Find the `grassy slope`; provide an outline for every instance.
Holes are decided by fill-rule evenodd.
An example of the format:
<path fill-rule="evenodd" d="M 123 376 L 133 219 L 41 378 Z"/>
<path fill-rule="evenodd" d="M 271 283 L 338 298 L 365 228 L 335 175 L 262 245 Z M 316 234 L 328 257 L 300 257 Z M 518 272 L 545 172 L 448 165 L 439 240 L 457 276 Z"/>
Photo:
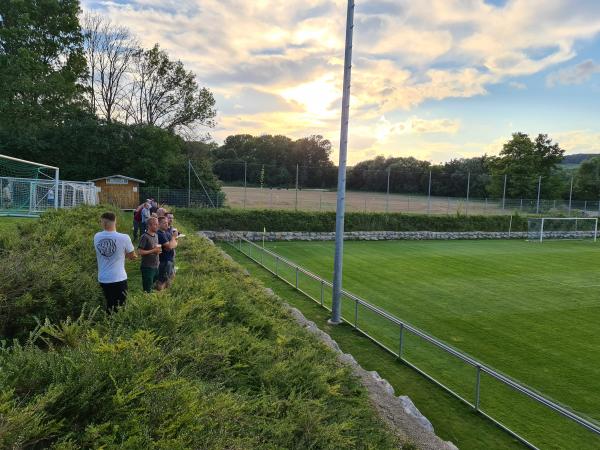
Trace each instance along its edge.
<path fill-rule="evenodd" d="M 365 369 L 377 371 L 393 385 L 397 395 L 408 395 L 420 410 L 432 423 L 437 434 L 444 439 L 452 441 L 462 450 L 498 449 L 523 448 L 521 445 L 504 432 L 482 417 L 477 415 L 468 407 L 430 382 L 413 370 L 402 364 L 398 363 L 397 359 L 356 332 L 346 324 L 334 327 L 327 324 L 328 312 L 244 256 L 223 243 L 221 247 L 247 268 L 253 277 L 258 279 L 271 288 L 288 303 L 302 311 L 304 315 L 315 322 L 336 340 L 344 352 L 351 353 Z"/>
<path fill-rule="evenodd" d="M 595 387 L 600 371 L 600 337 L 596 332 L 600 311 L 596 269 L 597 247 L 588 242 L 550 242 L 540 245 L 522 242 L 476 241 L 430 242 L 346 242 L 344 287 L 500 370 L 599 420 L 600 397 Z M 578 434 L 579 428 L 574 429 L 560 421 L 536 425 L 545 414 L 544 410 L 533 409 L 530 403 L 514 396 L 510 400 L 520 407 L 516 416 L 510 403 L 499 407 L 501 390 L 484 377 L 482 405 L 527 435 L 535 435 L 547 444 L 556 440 L 561 433 Z M 459 365 L 432 350 L 421 351 L 415 341 L 408 340 L 408 353 L 423 366 L 439 374 L 441 379 L 455 387 L 465 397 L 472 399 L 473 371 Z M 277 252 L 327 278 L 331 278 L 333 243 L 275 243 L 270 246 Z M 377 326 L 377 320 L 361 311 L 363 328 L 372 326 L 374 334 L 392 348 L 396 348 L 397 330 Z M 581 438 L 584 442 L 589 436 L 583 432 Z"/>
<path fill-rule="evenodd" d="M 196 237 L 188 236 L 179 249 L 178 258 L 182 268 L 173 287 L 169 291 L 147 295 L 134 288 L 125 307 L 111 317 L 97 316 L 93 322 L 84 318 L 38 329 L 26 345 L 0 346 L 0 448 L 25 447 L 67 449 L 99 447 L 106 448 L 377 448 L 394 448 L 395 443 L 370 406 L 366 393 L 347 368 L 341 366 L 330 351 L 294 323 L 287 313 L 264 292 L 262 286 L 244 276 L 238 266 L 225 260 L 211 245 Z M 89 242 L 95 229 L 89 225 L 77 235 L 82 244 Z M 66 225 L 69 213 L 61 213 L 60 217 Z"/>

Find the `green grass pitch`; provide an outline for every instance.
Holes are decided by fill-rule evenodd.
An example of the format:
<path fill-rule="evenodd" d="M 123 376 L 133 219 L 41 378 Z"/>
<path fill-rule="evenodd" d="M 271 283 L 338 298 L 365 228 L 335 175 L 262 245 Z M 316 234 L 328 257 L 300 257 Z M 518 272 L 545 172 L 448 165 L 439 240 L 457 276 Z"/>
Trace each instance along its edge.
<path fill-rule="evenodd" d="M 393 241 L 381 242 L 351 241 L 345 243 L 344 272 L 344 288 L 551 398 L 595 420 L 600 420 L 600 277 L 600 246 L 589 241 L 547 241 L 542 244 L 519 241 Z M 588 432 L 507 388 L 487 376 L 481 378 L 481 407 L 542 448 L 600 448 L 600 440 Z M 475 371 L 415 337 L 406 336 L 404 350 L 407 359 L 430 372 L 465 398 L 473 402 Z M 334 242 L 277 242 L 266 244 L 270 249 L 327 279 L 332 280 Z M 360 308 L 358 326 L 368 331 L 388 347 L 398 349 L 398 328 L 387 324 L 370 312 Z M 299 287 L 318 297 L 320 287 L 301 274 Z M 355 307 L 345 300 L 343 307 L 344 316 L 353 319 Z M 290 272 L 285 276 L 292 281 L 296 275 Z M 330 304 L 330 289 L 324 295 Z M 279 272 L 286 274 L 280 263 Z"/>

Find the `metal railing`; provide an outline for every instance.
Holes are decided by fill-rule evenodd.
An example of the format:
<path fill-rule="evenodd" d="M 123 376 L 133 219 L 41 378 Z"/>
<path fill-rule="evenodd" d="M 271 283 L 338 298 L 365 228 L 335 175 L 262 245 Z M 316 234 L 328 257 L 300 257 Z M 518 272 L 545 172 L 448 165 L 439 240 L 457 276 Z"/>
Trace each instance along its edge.
<path fill-rule="evenodd" d="M 342 320 L 426 378 L 466 404 L 525 445 L 536 450 L 537 446 L 502 422 L 502 418 L 494 417 L 503 414 L 486 411 L 482 404 L 482 376 L 485 376 L 529 400 L 533 400 L 537 406 L 542 406 L 546 412 L 550 411 L 582 427 L 568 432 L 568 440 L 578 438 L 587 444 L 587 438 L 599 440 L 592 443 L 590 448 L 600 448 L 600 426 L 593 422 L 502 373 L 448 345 L 414 326 L 373 305 L 356 295 L 342 290 Z M 325 301 L 325 297 L 330 297 L 328 290 L 332 289 L 332 283 L 281 256 L 238 235 L 237 240 L 228 242 L 233 247 L 300 292 L 330 311 Z M 471 385 L 473 400 L 467 399 L 465 392 L 469 392 L 469 387 L 460 380 L 446 376 L 435 376 L 431 374 L 433 365 L 429 368 L 417 366 L 415 362 L 410 362 L 406 348 L 410 337 L 418 337 L 418 345 L 413 345 L 417 353 L 427 344 L 467 366 L 475 370 Z M 360 310 L 371 313 L 388 323 L 367 330 L 368 326 L 361 325 Z M 303 287 L 301 281 L 302 277 L 317 284 L 315 288 Z M 435 359 L 434 352 L 424 351 L 424 366 L 428 365 L 427 357 Z M 449 386 L 451 382 L 463 383 L 462 392 Z M 388 331 L 394 334 L 394 329 L 396 335 L 393 349 Z M 590 431 L 582 437 L 574 436 L 582 430 Z M 564 432 L 561 427 L 557 425 L 556 432 Z M 514 412 L 512 408 L 507 415 L 511 417 Z M 573 448 L 586 448 L 577 444 Z"/>

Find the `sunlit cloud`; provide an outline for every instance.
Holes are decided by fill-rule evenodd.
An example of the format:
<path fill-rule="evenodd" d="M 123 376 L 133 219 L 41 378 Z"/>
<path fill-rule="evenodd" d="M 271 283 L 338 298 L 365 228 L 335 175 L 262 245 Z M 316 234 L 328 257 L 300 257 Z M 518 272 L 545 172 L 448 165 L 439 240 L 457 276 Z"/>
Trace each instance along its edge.
<path fill-rule="evenodd" d="M 570 1 L 566 0 L 509 0 L 501 8 L 480 0 L 430 0 L 426 2 L 369 0 L 357 3 L 356 10 L 351 114 L 350 161 L 382 152 L 411 152 L 415 156 L 437 159 L 442 155 L 481 154 L 498 139 L 496 132 L 460 140 L 461 134 L 470 126 L 450 111 L 441 111 L 424 119 L 416 110 L 430 104 L 438 106 L 452 99 L 471 99 L 490 95 L 495 86 L 505 84 L 510 90 L 528 92 L 528 77 L 555 71 L 547 77 L 547 85 L 583 83 L 596 73 L 598 65 L 592 61 L 576 62 L 578 49 L 600 34 L 600 2 L 593 0 Z M 308 0 L 301 2 L 274 0 L 83 0 L 83 9 L 101 11 L 117 23 L 130 27 L 147 48 L 158 42 L 175 58 L 180 59 L 197 74 L 199 83 L 212 89 L 217 97 L 219 125 L 211 134 L 220 140 L 233 133 L 278 133 L 296 137 L 319 133 L 332 141 L 337 150 L 342 83 L 346 0 Z M 595 145 L 593 137 L 598 130 L 588 130 L 589 140 L 580 146 Z"/>

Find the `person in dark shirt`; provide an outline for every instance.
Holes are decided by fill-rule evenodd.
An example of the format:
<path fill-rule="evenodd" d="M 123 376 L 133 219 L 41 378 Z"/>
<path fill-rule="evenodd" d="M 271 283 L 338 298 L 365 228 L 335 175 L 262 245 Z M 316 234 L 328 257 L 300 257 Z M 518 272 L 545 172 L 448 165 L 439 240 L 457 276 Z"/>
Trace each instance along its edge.
<path fill-rule="evenodd" d="M 161 290 L 169 287 L 174 277 L 174 265 L 175 249 L 177 246 L 177 237 L 178 233 L 176 230 L 170 231 L 167 218 L 163 216 L 159 218 L 158 242 L 162 245 L 162 252 L 159 258 L 160 262 L 159 265 L 157 286 L 157 290 Z"/>
<path fill-rule="evenodd" d="M 148 293 L 152 291 L 154 284 L 157 282 L 159 269 L 159 256 L 163 248 L 159 243 L 157 232 L 159 226 L 157 218 L 150 217 L 147 222 L 147 231 L 141 236 L 138 247 L 138 252 L 141 257 L 141 266 L 143 290 Z"/>

